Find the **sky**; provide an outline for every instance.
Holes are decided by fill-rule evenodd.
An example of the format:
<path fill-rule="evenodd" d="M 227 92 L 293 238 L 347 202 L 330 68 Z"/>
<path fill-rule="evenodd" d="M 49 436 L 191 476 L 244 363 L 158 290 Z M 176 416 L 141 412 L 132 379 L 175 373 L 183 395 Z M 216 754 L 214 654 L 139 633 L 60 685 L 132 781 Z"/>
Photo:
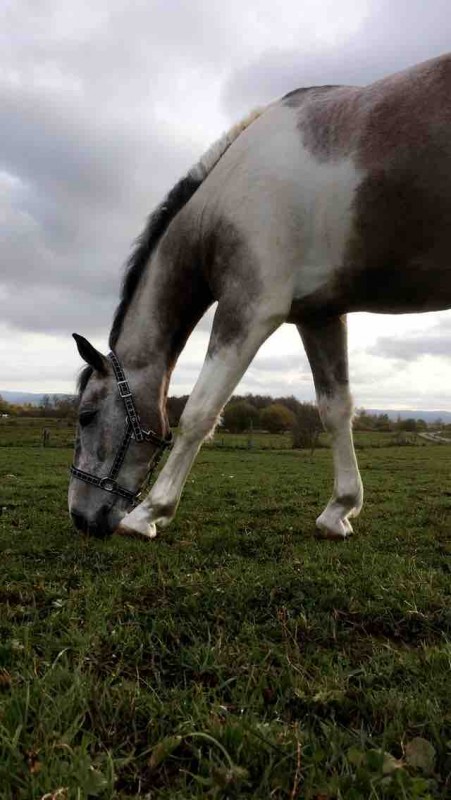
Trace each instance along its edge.
<path fill-rule="evenodd" d="M 0 17 L 0 391 L 73 392 L 80 361 L 70 333 L 82 333 L 105 352 L 125 261 L 147 215 L 177 180 L 223 132 L 247 112 L 299 86 L 335 83 L 364 84 L 451 49 L 448 0 L 298 0 L 208 0 L 39 0 L 3 0 Z M 395 317 L 359 314 L 349 315 L 349 341 L 352 390 L 357 407 L 451 410 L 451 345 L 451 316 L 451 312 Z M 295 327 L 283 325 L 261 349 L 236 391 L 293 396 L 305 401 L 314 399 L 312 377 Z M 211 311 L 193 334 L 174 373 L 169 393 L 180 395 L 191 391 L 206 352 Z"/>

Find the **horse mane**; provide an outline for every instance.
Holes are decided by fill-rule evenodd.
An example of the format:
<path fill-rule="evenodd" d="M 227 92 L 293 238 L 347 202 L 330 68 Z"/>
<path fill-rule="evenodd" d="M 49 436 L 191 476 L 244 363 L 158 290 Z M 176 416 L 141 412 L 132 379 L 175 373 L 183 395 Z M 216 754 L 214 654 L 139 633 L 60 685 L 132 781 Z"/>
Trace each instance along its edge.
<path fill-rule="evenodd" d="M 143 231 L 137 239 L 134 247 L 126 263 L 119 304 L 115 312 L 109 339 L 109 345 L 113 349 L 117 342 L 124 320 L 125 316 L 150 257 L 171 222 L 191 198 L 221 157 L 243 130 L 251 124 L 262 113 L 263 109 L 256 109 L 232 128 L 210 147 L 195 166 L 173 187 L 166 197 L 149 216 Z M 83 373 L 79 381 L 79 388 L 82 384 Z"/>

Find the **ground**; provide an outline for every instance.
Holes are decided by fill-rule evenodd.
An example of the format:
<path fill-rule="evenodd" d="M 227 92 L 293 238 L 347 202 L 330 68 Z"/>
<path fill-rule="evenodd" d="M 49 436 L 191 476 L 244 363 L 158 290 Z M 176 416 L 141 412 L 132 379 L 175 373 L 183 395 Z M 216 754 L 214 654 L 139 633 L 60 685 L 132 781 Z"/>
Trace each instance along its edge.
<path fill-rule="evenodd" d="M 324 542 L 313 539 L 314 520 L 331 493 L 331 451 L 323 448 L 312 453 L 260 448 L 271 440 L 257 439 L 253 449 L 236 449 L 237 438 L 203 449 L 192 472 L 174 525 L 149 545 L 114 537 L 107 542 L 84 540 L 72 531 L 66 512 L 67 469 L 71 458 L 62 430 L 52 432 L 54 447 L 40 448 L 40 438 L 24 426 L 16 437 L 0 429 L 0 545 L 0 797 L 4 800 L 87 798 L 264 798 L 311 799 L 445 798 L 450 791 L 451 747 L 450 656 L 451 445 L 393 446 L 389 435 L 357 437 L 367 503 L 349 543 Z"/>

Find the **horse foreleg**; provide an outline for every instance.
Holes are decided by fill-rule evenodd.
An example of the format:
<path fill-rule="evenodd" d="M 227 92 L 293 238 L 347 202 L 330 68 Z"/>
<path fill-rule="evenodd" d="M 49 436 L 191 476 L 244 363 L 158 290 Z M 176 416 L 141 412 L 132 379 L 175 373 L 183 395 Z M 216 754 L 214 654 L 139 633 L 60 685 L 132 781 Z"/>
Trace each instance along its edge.
<path fill-rule="evenodd" d="M 331 434 L 334 466 L 334 487 L 333 494 L 326 508 L 316 521 L 318 532 L 322 537 L 344 539 L 353 532 L 348 518 L 357 515 L 361 510 L 363 499 L 363 489 L 353 445 L 352 430 L 352 398 L 349 390 L 346 317 L 335 317 L 326 320 L 304 323 L 298 326 L 312 370 L 321 420 L 326 430 Z"/>
<path fill-rule="evenodd" d="M 191 467 L 203 441 L 211 434 L 217 424 L 221 411 L 261 345 L 281 321 L 280 316 L 260 308 L 252 320 L 243 320 L 242 327 L 234 317 L 234 335 L 232 339 L 228 319 L 227 306 L 220 302 L 215 315 L 207 356 L 200 374 L 182 415 L 175 444 L 171 453 L 154 486 L 146 499 L 122 520 L 118 533 L 152 539 L 156 534 L 156 525 L 163 527 L 169 524 L 175 514 L 183 488 Z M 238 298 L 234 306 L 239 307 L 240 303 Z"/>

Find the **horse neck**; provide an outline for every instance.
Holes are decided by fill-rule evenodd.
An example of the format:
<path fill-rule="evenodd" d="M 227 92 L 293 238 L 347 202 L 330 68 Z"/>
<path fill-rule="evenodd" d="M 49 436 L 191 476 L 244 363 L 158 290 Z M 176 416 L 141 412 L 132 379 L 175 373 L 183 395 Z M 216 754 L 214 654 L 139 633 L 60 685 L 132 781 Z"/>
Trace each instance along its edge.
<path fill-rule="evenodd" d="M 182 226 L 173 225 L 151 257 L 126 313 L 115 349 L 125 368 L 144 369 L 151 394 L 156 394 L 164 404 L 171 374 L 178 358 L 190 334 L 211 303 L 212 298 L 201 269 L 201 261 Z"/>

